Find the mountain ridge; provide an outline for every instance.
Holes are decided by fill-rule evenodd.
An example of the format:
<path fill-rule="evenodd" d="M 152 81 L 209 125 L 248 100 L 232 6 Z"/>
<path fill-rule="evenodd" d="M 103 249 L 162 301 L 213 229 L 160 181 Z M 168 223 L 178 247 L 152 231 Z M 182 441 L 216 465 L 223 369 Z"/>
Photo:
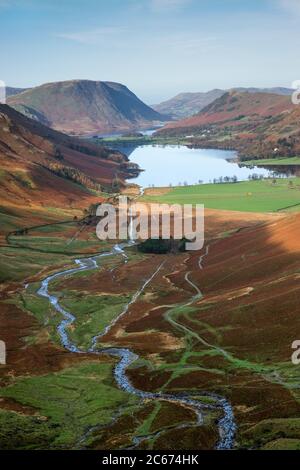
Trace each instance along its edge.
<path fill-rule="evenodd" d="M 300 153 L 300 107 L 293 104 L 289 96 L 266 93 L 249 93 L 232 91 L 226 93 L 192 117 L 170 123 L 155 133 L 161 136 L 189 136 L 189 141 L 193 146 L 201 148 L 218 148 L 238 151 L 241 159 L 265 159 L 277 157 L 291 157 Z"/>
<path fill-rule="evenodd" d="M 22 92 L 27 90 L 30 88 L 25 88 L 11 87 L 7 86 L 5 89 L 6 93 L 6 97 L 8 97 L 16 95 L 22 93 Z"/>
<path fill-rule="evenodd" d="M 66 81 L 46 83 L 11 96 L 7 100 L 8 104 L 24 114 L 43 123 L 48 126 L 68 134 L 81 135 L 91 135 L 97 133 L 113 132 L 117 130 L 125 131 L 140 128 L 149 127 L 155 123 L 168 119 L 145 104 L 131 91 L 124 85 L 115 82 L 74 79 Z"/>
<path fill-rule="evenodd" d="M 251 87 L 247 88 L 243 87 L 235 87 L 228 90 L 220 89 L 213 89 L 206 92 L 189 92 L 181 93 L 172 98 L 152 107 L 159 112 L 169 115 L 174 119 L 183 119 L 191 116 L 201 111 L 208 105 L 226 93 L 232 91 L 254 93 L 278 94 L 279 95 L 290 96 L 293 90 L 288 88 L 281 87 L 267 88 L 259 88 Z"/>

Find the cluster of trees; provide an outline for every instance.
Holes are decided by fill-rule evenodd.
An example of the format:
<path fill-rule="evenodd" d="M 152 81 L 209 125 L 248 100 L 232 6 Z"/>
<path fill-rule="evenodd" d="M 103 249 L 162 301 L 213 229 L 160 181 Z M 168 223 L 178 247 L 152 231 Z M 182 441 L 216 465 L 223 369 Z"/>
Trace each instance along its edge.
<path fill-rule="evenodd" d="M 119 193 L 124 186 L 124 184 L 121 178 L 119 178 L 118 174 L 115 174 L 115 175 L 112 181 L 111 186 L 111 191 L 114 193 Z"/>
<path fill-rule="evenodd" d="M 249 182 L 250 181 L 252 180 L 256 181 L 259 180 L 263 180 L 264 178 L 264 177 L 261 173 L 260 175 L 255 173 L 252 174 L 251 173 L 248 177 Z"/>
<path fill-rule="evenodd" d="M 56 159 L 60 161 L 64 160 L 64 157 L 61 151 L 58 147 L 55 147 L 54 156 Z"/>
<path fill-rule="evenodd" d="M 80 170 L 70 167 L 65 166 L 59 163 L 55 163 L 49 162 L 46 168 L 56 175 L 72 181 L 81 185 L 86 188 L 98 191 L 101 191 L 102 189 L 100 184 L 94 181 L 82 172 Z"/>
<path fill-rule="evenodd" d="M 76 151 L 82 153 L 92 156 L 99 157 L 105 159 L 109 159 L 121 162 L 124 160 L 124 156 L 119 152 L 117 150 L 113 150 L 107 147 L 105 147 L 101 145 L 97 146 L 94 143 L 90 146 L 72 141 L 65 144 L 66 145 L 71 149 Z"/>
<path fill-rule="evenodd" d="M 231 178 L 231 176 L 219 177 L 218 179 L 216 178 L 213 179 L 213 184 L 231 183 L 237 183 L 238 181 L 238 179 L 236 175 L 232 176 Z"/>
<path fill-rule="evenodd" d="M 131 176 L 136 177 L 140 174 L 141 170 L 139 167 L 139 165 L 133 162 L 125 162 L 120 164 L 120 171 L 123 171 L 130 174 Z"/>
<path fill-rule="evenodd" d="M 29 234 L 28 233 L 28 228 L 23 228 L 11 233 L 11 235 L 16 236 L 20 236 Z"/>
<path fill-rule="evenodd" d="M 267 159 L 276 157 L 285 158 L 292 157 L 298 154 L 300 149 L 300 141 L 299 136 L 290 136 L 273 140 L 266 139 L 265 135 L 261 135 L 255 139 L 246 139 L 236 142 L 236 148 L 239 150 L 242 162 L 243 161 L 259 159 Z"/>
<path fill-rule="evenodd" d="M 182 184 L 182 182 L 178 182 L 177 186 L 187 186 L 190 184 L 186 181 L 185 180 Z M 194 184 L 203 184 L 203 180 L 197 180 L 199 181 Z M 169 183 L 169 187 L 171 187 L 174 185 L 171 183 Z M 154 187 L 154 185 L 151 186 Z"/>
<path fill-rule="evenodd" d="M 277 142 L 277 148 L 278 148 L 277 152 L 282 156 L 287 157 L 291 157 L 295 155 L 298 151 L 299 150 L 299 146 L 297 147 L 297 138 L 294 136 L 289 136 L 285 138 L 279 138 Z M 298 140 L 298 145 L 299 145 L 299 141 Z"/>
<path fill-rule="evenodd" d="M 173 238 L 167 239 L 157 238 L 159 239 L 148 239 L 142 242 L 138 246 L 138 250 L 144 253 L 148 253 L 161 254 L 171 253 L 184 252 L 186 249 L 186 244 L 187 240 L 184 238 L 180 240 L 174 240 Z"/>

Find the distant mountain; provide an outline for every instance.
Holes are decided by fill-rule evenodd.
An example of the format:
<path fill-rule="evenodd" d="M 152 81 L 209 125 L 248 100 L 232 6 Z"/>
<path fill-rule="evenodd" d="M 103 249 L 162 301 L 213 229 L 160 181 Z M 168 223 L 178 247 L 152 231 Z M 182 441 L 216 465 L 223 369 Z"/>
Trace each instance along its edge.
<path fill-rule="evenodd" d="M 231 91 L 227 92 L 204 108 L 198 113 L 186 119 L 171 123 L 164 127 L 161 132 L 167 129 L 199 128 L 207 125 L 222 126 L 228 127 L 232 125 L 236 127 L 240 125 L 244 127 L 247 121 L 248 125 L 252 121 L 257 123 L 260 120 L 269 117 L 275 116 L 294 107 L 289 96 L 258 92 L 257 93 L 245 92 Z"/>
<path fill-rule="evenodd" d="M 16 95 L 23 92 L 24 91 L 28 90 L 28 88 L 18 88 L 10 87 L 6 87 L 6 96 L 8 97 Z"/>
<path fill-rule="evenodd" d="M 93 191 L 108 190 L 118 181 L 121 186 L 126 178 L 138 175 L 138 167 L 128 161 L 127 157 L 118 151 L 105 148 L 83 140 L 60 133 L 22 115 L 7 105 L 0 104 L 0 171 L 1 175 L 0 198 L 2 202 L 2 209 L 6 211 L 10 207 L 25 207 L 26 211 L 44 207 L 79 208 L 86 208 L 99 197 Z"/>
<path fill-rule="evenodd" d="M 250 158 L 268 158 L 276 156 L 287 157 L 298 155 L 300 151 L 300 106 L 295 106 L 292 102 L 290 96 L 259 92 L 247 92 L 229 91 L 193 116 L 176 122 L 170 123 L 156 133 L 165 136 L 191 136 L 190 141 L 196 146 L 203 148 L 213 148 L 234 149 L 239 151 L 239 155 L 244 159 Z"/>
<path fill-rule="evenodd" d="M 281 87 L 265 88 L 258 88 L 252 87 L 248 88 L 242 87 L 236 87 L 230 90 L 233 91 L 245 92 L 254 93 L 260 93 L 275 94 L 287 96 L 291 96 L 294 90 L 290 88 Z"/>
<path fill-rule="evenodd" d="M 166 120 L 166 118 L 148 106 L 126 87 L 118 83 L 84 80 L 72 80 L 70 81 L 48 83 L 25 91 L 8 98 L 7 103 L 25 115 L 57 130 L 70 134 L 76 134 L 80 135 L 87 134 L 108 133 L 116 131 L 125 131 L 140 128 L 147 128 L 156 123 Z"/>
<path fill-rule="evenodd" d="M 225 90 L 216 89 L 207 92 L 191 93 L 183 93 L 179 94 L 173 98 L 162 103 L 157 105 L 153 105 L 153 108 L 157 111 L 163 114 L 171 116 L 174 119 L 182 119 L 186 117 L 190 116 L 202 110 L 206 106 L 225 93 Z"/>
<path fill-rule="evenodd" d="M 234 88 L 230 90 L 215 89 L 207 92 L 191 93 L 182 93 L 169 100 L 157 105 L 153 105 L 153 108 L 157 111 L 163 114 L 169 115 L 174 119 L 183 119 L 191 116 L 203 110 L 208 105 L 229 91 L 235 91 L 253 93 L 267 93 L 290 96 L 293 90 L 288 88 L 279 87 L 275 88 L 244 88 Z"/>

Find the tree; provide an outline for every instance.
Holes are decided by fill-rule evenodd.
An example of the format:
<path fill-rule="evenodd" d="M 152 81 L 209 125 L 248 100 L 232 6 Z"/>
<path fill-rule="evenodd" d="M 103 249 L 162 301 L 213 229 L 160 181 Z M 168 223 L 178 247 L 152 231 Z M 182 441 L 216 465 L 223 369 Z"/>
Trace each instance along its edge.
<path fill-rule="evenodd" d="M 121 188 L 121 182 L 119 178 L 118 179 L 118 175 L 117 172 L 114 176 L 114 178 L 112 182 L 112 191 L 115 193 L 119 193 Z"/>
<path fill-rule="evenodd" d="M 62 154 L 60 149 L 56 147 L 55 149 L 55 153 L 54 155 L 57 160 L 63 160 L 64 158 Z"/>

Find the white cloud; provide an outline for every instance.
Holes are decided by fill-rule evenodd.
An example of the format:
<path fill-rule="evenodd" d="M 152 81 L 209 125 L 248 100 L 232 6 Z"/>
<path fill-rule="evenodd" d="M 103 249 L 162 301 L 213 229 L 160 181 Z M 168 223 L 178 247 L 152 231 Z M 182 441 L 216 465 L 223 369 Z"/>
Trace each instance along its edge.
<path fill-rule="evenodd" d="M 56 33 L 55 36 L 61 38 L 89 45 L 102 43 L 103 41 L 107 41 L 115 37 L 124 32 L 124 28 L 112 27 L 102 27 L 95 29 L 86 31 L 82 31 L 66 33 Z"/>
<path fill-rule="evenodd" d="M 190 4 L 192 0 L 150 0 L 151 4 L 151 6 L 153 9 L 158 11 L 163 10 L 167 10 L 184 8 Z"/>
<path fill-rule="evenodd" d="M 168 36 L 170 37 L 165 37 L 165 44 L 167 44 L 169 49 L 173 49 L 178 54 L 188 54 L 190 55 L 207 53 L 220 47 L 217 37 L 213 36 L 209 36 L 205 37 L 201 36 L 200 37 L 198 33 L 194 33 L 179 33 Z"/>

